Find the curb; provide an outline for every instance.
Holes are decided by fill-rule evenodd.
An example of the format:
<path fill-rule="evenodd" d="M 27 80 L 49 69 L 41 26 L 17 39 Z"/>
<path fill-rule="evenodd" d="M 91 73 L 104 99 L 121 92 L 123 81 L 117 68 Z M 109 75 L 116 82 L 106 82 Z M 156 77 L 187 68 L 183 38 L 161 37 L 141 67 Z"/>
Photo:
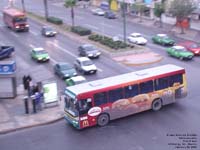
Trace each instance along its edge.
<path fill-rule="evenodd" d="M 8 129 L 1 131 L 0 130 L 0 135 L 7 134 L 13 132 L 15 132 L 21 130 L 30 128 L 35 127 L 46 125 L 54 123 L 64 119 L 64 115 L 62 116 L 60 116 L 60 117 L 53 120 L 42 123 L 39 123 L 27 126 L 15 128 L 13 129 Z"/>

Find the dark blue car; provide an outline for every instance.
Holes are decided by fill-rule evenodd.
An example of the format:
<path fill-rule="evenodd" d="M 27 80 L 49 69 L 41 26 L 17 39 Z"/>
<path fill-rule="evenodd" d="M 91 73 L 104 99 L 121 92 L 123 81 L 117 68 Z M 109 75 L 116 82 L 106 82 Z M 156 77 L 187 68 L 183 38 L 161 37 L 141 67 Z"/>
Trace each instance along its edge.
<path fill-rule="evenodd" d="M 11 56 L 14 51 L 14 47 L 10 46 L 1 46 L 0 49 L 0 60 L 6 58 L 11 57 Z"/>
<path fill-rule="evenodd" d="M 116 18 L 116 14 L 114 12 L 110 11 L 106 11 L 104 15 L 105 17 L 106 18 L 111 19 L 115 19 Z"/>

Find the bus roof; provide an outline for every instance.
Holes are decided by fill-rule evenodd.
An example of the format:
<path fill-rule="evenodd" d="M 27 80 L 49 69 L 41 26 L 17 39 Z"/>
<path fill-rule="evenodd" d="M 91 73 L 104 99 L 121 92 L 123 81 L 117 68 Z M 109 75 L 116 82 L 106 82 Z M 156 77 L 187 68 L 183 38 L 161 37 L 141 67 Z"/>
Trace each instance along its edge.
<path fill-rule="evenodd" d="M 3 13 L 5 13 L 11 16 L 24 16 L 25 15 L 24 12 L 21 11 L 17 9 L 11 8 L 7 8 L 3 10 Z"/>
<path fill-rule="evenodd" d="M 114 86 L 127 83 L 132 82 L 143 79 L 148 78 L 155 76 L 157 76 L 168 73 L 178 71 L 184 70 L 184 68 L 175 65 L 169 64 L 161 66 L 146 69 L 138 71 L 115 76 L 97 80 L 80 84 L 69 87 L 66 87 L 67 90 L 75 94 L 76 95 L 83 93 L 90 92 L 88 91 L 93 91 L 101 89 L 108 87 Z"/>

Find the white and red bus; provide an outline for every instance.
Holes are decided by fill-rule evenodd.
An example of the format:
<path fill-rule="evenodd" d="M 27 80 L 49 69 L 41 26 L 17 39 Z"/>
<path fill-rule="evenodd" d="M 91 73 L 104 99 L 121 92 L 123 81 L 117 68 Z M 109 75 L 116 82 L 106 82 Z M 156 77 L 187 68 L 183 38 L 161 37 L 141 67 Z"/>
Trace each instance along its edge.
<path fill-rule="evenodd" d="M 29 31 L 29 24 L 27 22 L 27 18 L 25 13 L 19 10 L 12 8 L 7 8 L 3 10 L 3 19 L 5 24 L 10 28 L 15 31 Z"/>
<path fill-rule="evenodd" d="M 103 126 L 107 125 L 110 120 L 116 119 L 151 109 L 158 111 L 163 106 L 175 102 L 179 99 L 185 97 L 187 94 L 185 69 L 175 65 L 169 64 L 161 66 L 138 71 L 102 79 L 81 84 L 69 87 L 66 87 L 64 96 L 65 102 L 65 119 L 75 127 L 80 129 L 96 125 Z"/>

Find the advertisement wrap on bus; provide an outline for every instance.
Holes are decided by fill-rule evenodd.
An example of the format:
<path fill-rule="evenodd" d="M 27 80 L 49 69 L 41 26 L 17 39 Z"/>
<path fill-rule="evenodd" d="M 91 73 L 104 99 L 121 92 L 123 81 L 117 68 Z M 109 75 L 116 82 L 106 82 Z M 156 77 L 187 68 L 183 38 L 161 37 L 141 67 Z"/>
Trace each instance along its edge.
<path fill-rule="evenodd" d="M 25 13 L 17 9 L 13 8 L 7 8 L 3 10 L 3 20 L 6 25 L 7 26 L 13 30 L 16 31 L 29 31 L 29 25 L 27 21 L 27 18 Z"/>
<path fill-rule="evenodd" d="M 186 78 L 185 69 L 181 67 L 174 65 L 169 64 L 167 65 L 161 66 L 138 71 L 111 77 L 89 82 L 80 84 L 66 88 L 64 97 L 65 103 L 65 119 L 76 128 L 80 129 L 96 125 L 103 126 L 107 125 L 109 121 L 151 109 L 157 111 L 161 109 L 164 105 L 173 103 L 187 95 Z"/>

